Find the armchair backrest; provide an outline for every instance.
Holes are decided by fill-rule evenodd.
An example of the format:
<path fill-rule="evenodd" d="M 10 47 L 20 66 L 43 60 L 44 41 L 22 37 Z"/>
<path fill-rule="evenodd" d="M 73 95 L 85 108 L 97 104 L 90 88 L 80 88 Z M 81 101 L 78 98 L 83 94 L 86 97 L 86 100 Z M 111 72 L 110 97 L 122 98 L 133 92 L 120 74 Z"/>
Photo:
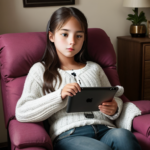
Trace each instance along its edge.
<path fill-rule="evenodd" d="M 29 70 L 33 64 L 39 61 L 42 57 L 44 53 L 46 42 L 46 33 L 44 32 L 33 32 L 29 33 L 16 33 L 6 34 L 0 35 L 0 60 L 1 80 L 1 84 L 2 96 L 5 122 L 6 128 L 9 123 L 9 121 L 15 117 L 15 110 L 16 104 L 22 93 L 23 88 L 25 80 Z M 116 69 L 116 57 L 115 52 L 109 38 L 105 32 L 101 29 L 91 28 L 89 29 L 88 30 L 88 51 L 93 61 L 97 62 L 98 63 L 102 66 L 112 85 L 120 85 L 119 79 L 118 76 Z M 123 100 L 127 102 L 127 100 L 123 95 Z"/>

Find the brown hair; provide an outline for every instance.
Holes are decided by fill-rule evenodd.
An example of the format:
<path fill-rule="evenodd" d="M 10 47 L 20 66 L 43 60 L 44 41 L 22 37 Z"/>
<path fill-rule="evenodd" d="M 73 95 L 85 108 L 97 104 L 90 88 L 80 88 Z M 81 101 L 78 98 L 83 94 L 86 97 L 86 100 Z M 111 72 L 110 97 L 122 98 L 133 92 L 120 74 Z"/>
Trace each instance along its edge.
<path fill-rule="evenodd" d="M 41 61 L 45 68 L 45 71 L 43 76 L 44 82 L 43 89 L 43 93 L 46 94 L 45 91 L 48 93 L 55 91 L 55 88 L 58 78 L 60 81 L 59 87 L 61 85 L 62 79 L 57 69 L 58 68 L 60 68 L 60 64 L 59 59 L 57 55 L 57 53 L 55 49 L 54 43 L 49 40 L 49 32 L 50 30 L 53 34 L 54 33 L 56 29 L 60 29 L 63 25 L 69 18 L 74 17 L 79 21 L 81 25 L 84 30 L 85 38 L 82 48 L 79 53 L 77 53 L 74 57 L 76 62 L 86 63 L 87 60 L 89 60 L 89 58 L 87 50 L 87 30 L 88 26 L 86 18 L 82 12 L 76 8 L 72 7 L 61 7 L 53 13 L 49 21 L 48 20 L 47 28 L 46 33 L 47 31 L 47 43 L 46 47 L 45 52 Z M 54 87 L 53 85 L 54 82 L 52 81 L 56 81 Z"/>

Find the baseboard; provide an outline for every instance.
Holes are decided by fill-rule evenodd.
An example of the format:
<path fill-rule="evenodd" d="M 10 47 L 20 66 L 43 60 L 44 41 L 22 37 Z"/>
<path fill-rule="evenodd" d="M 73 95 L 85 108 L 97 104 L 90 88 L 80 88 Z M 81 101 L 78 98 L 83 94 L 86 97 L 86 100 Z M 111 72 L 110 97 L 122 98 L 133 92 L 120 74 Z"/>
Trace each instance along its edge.
<path fill-rule="evenodd" d="M 0 143 L 0 148 L 7 147 L 8 147 L 8 143 L 6 142 L 2 143 Z"/>

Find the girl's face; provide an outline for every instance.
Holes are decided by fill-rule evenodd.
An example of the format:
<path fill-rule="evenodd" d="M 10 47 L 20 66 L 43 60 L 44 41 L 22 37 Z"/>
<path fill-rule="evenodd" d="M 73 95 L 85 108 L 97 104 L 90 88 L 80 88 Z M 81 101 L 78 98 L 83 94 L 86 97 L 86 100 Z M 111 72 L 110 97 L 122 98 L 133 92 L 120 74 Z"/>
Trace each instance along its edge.
<path fill-rule="evenodd" d="M 72 17 L 58 30 L 56 29 L 55 33 L 49 32 L 49 38 L 52 43 L 53 41 L 58 55 L 59 59 L 63 60 L 62 61 L 67 58 L 67 59 L 71 59 L 81 50 L 84 40 L 84 32 L 81 26 L 81 25 L 76 18 Z"/>

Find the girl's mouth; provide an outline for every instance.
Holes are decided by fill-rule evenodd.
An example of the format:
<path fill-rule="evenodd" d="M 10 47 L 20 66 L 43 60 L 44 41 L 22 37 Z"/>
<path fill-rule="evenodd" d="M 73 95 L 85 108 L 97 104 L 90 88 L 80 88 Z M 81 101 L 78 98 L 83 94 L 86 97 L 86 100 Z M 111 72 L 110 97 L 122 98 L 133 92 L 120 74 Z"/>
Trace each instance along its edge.
<path fill-rule="evenodd" d="M 67 48 L 68 51 L 73 51 L 75 49 L 71 48 Z"/>

